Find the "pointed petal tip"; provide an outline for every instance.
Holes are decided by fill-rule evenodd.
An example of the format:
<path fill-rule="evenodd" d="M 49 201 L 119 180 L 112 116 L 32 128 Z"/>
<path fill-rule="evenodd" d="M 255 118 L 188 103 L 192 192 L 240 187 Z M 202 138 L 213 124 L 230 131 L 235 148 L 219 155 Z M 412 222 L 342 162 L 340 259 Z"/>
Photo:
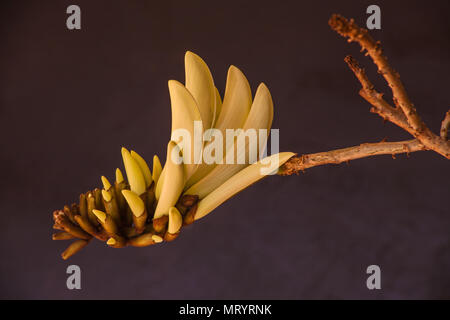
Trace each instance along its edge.
<path fill-rule="evenodd" d="M 193 61 L 198 62 L 207 66 L 204 60 L 197 54 L 193 52 L 188 50 L 185 54 L 185 62 L 186 64 L 191 61 Z"/>
<path fill-rule="evenodd" d="M 193 56 L 197 56 L 195 53 L 189 50 L 188 49 L 185 53 L 185 58 L 191 57 Z"/>
<path fill-rule="evenodd" d="M 105 190 L 109 190 L 111 187 L 111 185 L 107 178 L 105 176 L 101 176 L 101 180 Z"/>
<path fill-rule="evenodd" d="M 123 182 L 124 180 L 123 174 L 122 173 L 120 169 L 118 168 L 117 167 L 115 174 L 116 178 L 116 182 L 119 183 Z"/>
<path fill-rule="evenodd" d="M 244 76 L 244 74 L 238 67 L 234 65 L 230 65 L 228 71 L 229 74 L 236 73 L 240 74 L 240 75 Z"/>
<path fill-rule="evenodd" d="M 268 87 L 267 86 L 264 82 L 261 82 L 258 86 L 257 90 L 261 89 L 260 88 L 265 90 L 268 91 L 269 91 Z"/>
<path fill-rule="evenodd" d="M 172 88 L 176 88 L 174 87 L 180 86 L 184 87 L 184 85 L 180 82 L 176 80 L 175 80 L 171 79 L 173 80 L 168 80 L 168 86 L 170 91 L 171 89 Z"/>

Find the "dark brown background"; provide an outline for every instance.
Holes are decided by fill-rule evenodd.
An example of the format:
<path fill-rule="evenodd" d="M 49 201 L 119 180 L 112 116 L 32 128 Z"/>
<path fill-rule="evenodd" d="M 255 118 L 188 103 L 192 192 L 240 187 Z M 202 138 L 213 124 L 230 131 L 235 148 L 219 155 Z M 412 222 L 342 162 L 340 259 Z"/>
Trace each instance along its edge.
<path fill-rule="evenodd" d="M 0 297 L 33 299 L 122 298 L 156 299 L 297 298 L 450 298 L 450 255 L 449 162 L 429 151 L 393 159 L 389 156 L 359 160 L 346 165 L 314 168 L 297 177 L 271 177 L 248 189 L 188 229 L 175 242 L 147 248 L 110 249 L 97 241 L 67 262 L 59 258 L 67 243 L 51 241 L 51 211 L 75 200 L 80 193 L 100 185 L 99 175 L 113 177 L 114 169 L 121 165 L 120 146 L 133 148 L 150 160 L 155 152 L 163 158 L 171 124 L 167 79 L 184 80 L 183 57 L 185 50 L 195 51 L 207 61 L 222 93 L 228 65 L 235 64 L 245 72 L 254 91 L 261 80 L 271 89 L 276 109 L 274 128 L 280 128 L 281 150 L 308 153 L 375 141 L 408 139 L 407 134 L 369 113 L 369 105 L 358 96 L 359 85 L 342 60 L 350 52 L 364 64 L 381 91 L 389 92 L 368 58 L 362 57 L 356 44 L 348 44 L 328 28 L 327 19 L 336 11 L 365 25 L 367 1 L 256 1 L 252 2 L 210 1 L 2 1 L 0 15 L 2 45 L 0 53 L 1 87 L 1 132 Z M 382 30 L 372 32 L 382 42 L 393 66 L 397 69 L 423 118 L 436 133 L 449 104 L 449 5 L 446 1 L 375 1 L 382 9 Z M 68 31 L 65 25 L 66 7 L 74 2 L 82 8 L 82 31 Z M 71 263 L 82 268 L 82 291 L 67 291 L 65 269 Z M 382 291 L 367 291 L 365 269 L 372 263 L 382 268 Z"/>

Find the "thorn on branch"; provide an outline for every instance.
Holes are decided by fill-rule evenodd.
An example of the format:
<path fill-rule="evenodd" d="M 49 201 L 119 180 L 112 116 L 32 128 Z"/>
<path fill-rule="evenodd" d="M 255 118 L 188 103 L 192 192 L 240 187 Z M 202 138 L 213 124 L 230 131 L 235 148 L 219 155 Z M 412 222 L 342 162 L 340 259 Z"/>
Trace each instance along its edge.
<path fill-rule="evenodd" d="M 442 123 L 440 131 L 440 135 L 443 140 L 446 141 L 448 140 L 448 132 L 450 125 L 450 109 L 446 114 Z"/>

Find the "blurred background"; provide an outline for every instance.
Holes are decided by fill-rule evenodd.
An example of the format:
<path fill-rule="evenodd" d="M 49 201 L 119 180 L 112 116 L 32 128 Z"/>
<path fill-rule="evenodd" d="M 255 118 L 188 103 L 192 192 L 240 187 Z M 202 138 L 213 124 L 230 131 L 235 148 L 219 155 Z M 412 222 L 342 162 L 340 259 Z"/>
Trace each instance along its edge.
<path fill-rule="evenodd" d="M 120 147 L 132 148 L 150 161 L 155 153 L 163 160 L 170 133 L 170 108 L 167 79 L 184 80 L 184 54 L 187 49 L 199 54 L 208 64 L 223 96 L 228 65 L 235 64 L 246 74 L 254 92 L 261 81 L 270 88 L 275 104 L 274 128 L 280 128 L 280 150 L 301 153 L 313 153 L 370 142 L 409 139 L 408 134 L 369 112 L 370 106 L 358 94 L 360 86 L 342 59 L 351 53 L 364 65 L 378 90 L 392 96 L 368 57 L 361 55 L 357 44 L 349 44 L 329 28 L 327 21 L 332 13 L 339 13 L 365 26 L 368 5 L 377 4 L 381 9 L 381 30 L 371 31 L 375 38 L 381 40 L 390 62 L 399 73 L 422 118 L 435 133 L 449 107 L 448 85 L 450 79 L 448 1 L 221 1 L 2 1 L 0 6 L 1 44 L 0 57 L 1 178 L 0 195 L 0 298 L 15 299 L 343 299 L 450 298 L 450 257 L 449 162 L 435 152 L 419 152 L 393 160 L 390 156 L 362 159 L 345 164 L 312 168 L 299 176 L 267 178 L 225 203 L 212 214 L 184 230 L 177 241 L 147 248 L 112 249 L 96 241 L 66 262 L 59 256 L 69 242 L 52 240 L 52 211 L 76 201 L 79 194 L 100 185 L 100 174 L 113 179 L 115 167 L 122 167 Z M 82 269 L 81 291 L 66 289 L 66 268 L 73 263 Z M 381 290 L 366 289 L 366 267 L 372 264 L 381 266 Z M 81 7 L 81 30 L 66 29 L 66 8 L 73 3 Z"/>

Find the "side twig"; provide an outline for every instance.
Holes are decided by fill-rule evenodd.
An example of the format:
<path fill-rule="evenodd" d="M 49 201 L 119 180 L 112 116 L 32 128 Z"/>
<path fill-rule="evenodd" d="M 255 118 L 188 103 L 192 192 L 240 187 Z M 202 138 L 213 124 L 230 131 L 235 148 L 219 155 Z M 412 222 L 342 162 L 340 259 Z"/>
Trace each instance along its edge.
<path fill-rule="evenodd" d="M 359 93 L 361 96 L 373 106 L 371 112 L 379 114 L 383 119 L 391 122 L 411 133 L 415 132 L 408 123 L 406 117 L 400 109 L 392 107 L 390 104 L 383 99 L 383 94 L 379 93 L 375 90 L 373 85 L 368 78 L 366 74 L 364 69 L 360 67 L 357 61 L 351 56 L 347 56 L 344 60 L 360 82 L 362 86 L 362 88 Z"/>

